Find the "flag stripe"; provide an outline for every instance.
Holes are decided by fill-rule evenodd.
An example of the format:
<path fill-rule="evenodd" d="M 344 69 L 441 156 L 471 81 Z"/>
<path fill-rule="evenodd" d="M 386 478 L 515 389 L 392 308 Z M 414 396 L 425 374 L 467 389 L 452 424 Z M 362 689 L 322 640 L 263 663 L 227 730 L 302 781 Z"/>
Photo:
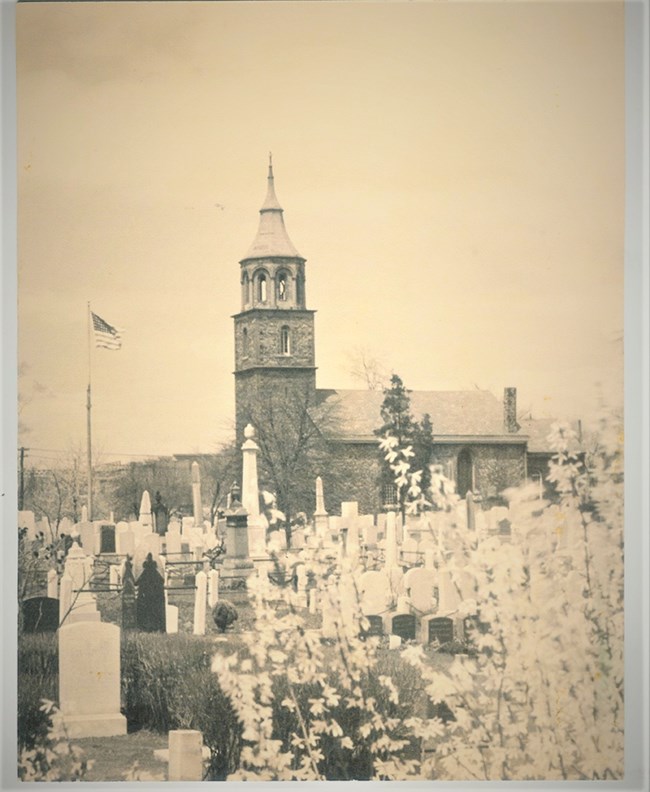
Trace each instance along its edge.
<path fill-rule="evenodd" d="M 118 329 L 110 325 L 104 320 L 96 314 L 91 312 L 95 339 L 95 346 L 108 349 L 121 349 L 121 334 Z"/>

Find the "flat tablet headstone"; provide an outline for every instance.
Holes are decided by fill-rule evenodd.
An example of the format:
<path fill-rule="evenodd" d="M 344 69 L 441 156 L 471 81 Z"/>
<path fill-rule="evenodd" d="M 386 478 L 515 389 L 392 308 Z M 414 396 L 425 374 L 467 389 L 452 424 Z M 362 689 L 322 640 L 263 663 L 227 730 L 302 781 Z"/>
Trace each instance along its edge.
<path fill-rule="evenodd" d="M 23 601 L 22 605 L 23 623 L 23 632 L 28 633 L 54 632 L 58 629 L 59 623 L 59 599 L 48 597 L 33 597 Z"/>
<path fill-rule="evenodd" d="M 99 526 L 100 538 L 100 544 L 99 553 L 110 553 L 112 554 L 116 552 L 116 531 L 114 525 L 106 524 L 102 524 Z"/>
<path fill-rule="evenodd" d="M 399 636 L 404 641 L 415 640 L 416 634 L 416 617 L 412 614 L 400 614 L 393 617 L 391 634 Z"/>
<path fill-rule="evenodd" d="M 437 617 L 430 620 L 428 626 L 428 641 L 431 643 L 436 640 L 442 645 L 453 640 L 454 635 L 453 626 L 453 621 L 451 618 L 441 617 Z"/>
<path fill-rule="evenodd" d="M 168 781 L 201 781 L 203 777 L 202 754 L 202 732 L 195 730 L 169 730 L 169 754 Z"/>
<path fill-rule="evenodd" d="M 116 625 L 99 622 L 83 621 L 59 627 L 59 703 L 68 738 L 101 737 L 126 734 L 127 728 L 126 719 L 120 712 L 120 629 Z"/>
<path fill-rule="evenodd" d="M 370 615 L 366 617 L 369 623 L 367 629 L 362 629 L 360 633 L 361 637 L 370 637 L 381 636 L 384 634 L 383 627 L 383 618 L 378 615 Z"/>

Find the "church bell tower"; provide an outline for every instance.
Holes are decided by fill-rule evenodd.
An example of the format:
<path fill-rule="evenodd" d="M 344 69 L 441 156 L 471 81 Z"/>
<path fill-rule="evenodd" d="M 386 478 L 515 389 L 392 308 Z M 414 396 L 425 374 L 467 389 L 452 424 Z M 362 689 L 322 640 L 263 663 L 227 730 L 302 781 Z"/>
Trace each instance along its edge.
<path fill-rule="evenodd" d="M 272 161 L 270 156 L 266 198 L 261 208 L 257 234 L 246 254 L 240 261 L 241 311 L 234 316 L 235 348 L 235 384 L 237 440 L 242 443 L 244 426 L 249 422 L 257 425 L 269 411 L 291 403 L 299 405 L 312 402 L 315 392 L 314 312 L 306 308 L 305 275 L 305 260 L 294 247 L 284 225 L 283 211 L 276 197 Z"/>

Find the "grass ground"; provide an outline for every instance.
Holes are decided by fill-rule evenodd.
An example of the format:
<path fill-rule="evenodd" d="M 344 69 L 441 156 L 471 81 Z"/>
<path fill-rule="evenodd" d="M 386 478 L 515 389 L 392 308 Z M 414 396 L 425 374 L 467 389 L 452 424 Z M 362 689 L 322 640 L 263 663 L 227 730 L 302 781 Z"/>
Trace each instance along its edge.
<path fill-rule="evenodd" d="M 84 778 L 85 781 L 98 782 L 107 782 L 124 781 L 126 777 L 133 769 L 136 762 L 138 771 L 142 774 L 142 780 L 149 780 L 146 776 L 153 775 L 159 780 L 167 780 L 167 764 L 154 758 L 154 750 L 168 748 L 168 737 L 163 735 L 144 730 L 121 736 L 94 738 L 75 739 L 71 741 L 83 749 L 85 758 L 92 761 L 93 765 Z"/>

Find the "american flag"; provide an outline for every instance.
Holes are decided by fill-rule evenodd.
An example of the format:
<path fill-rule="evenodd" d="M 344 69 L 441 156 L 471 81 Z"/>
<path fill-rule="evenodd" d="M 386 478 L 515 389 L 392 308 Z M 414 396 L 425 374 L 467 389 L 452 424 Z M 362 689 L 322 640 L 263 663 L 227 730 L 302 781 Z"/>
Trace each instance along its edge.
<path fill-rule="evenodd" d="M 96 314 L 91 312 L 95 341 L 95 346 L 115 350 L 120 349 L 122 344 L 120 331 L 116 328 L 110 325 Z"/>

